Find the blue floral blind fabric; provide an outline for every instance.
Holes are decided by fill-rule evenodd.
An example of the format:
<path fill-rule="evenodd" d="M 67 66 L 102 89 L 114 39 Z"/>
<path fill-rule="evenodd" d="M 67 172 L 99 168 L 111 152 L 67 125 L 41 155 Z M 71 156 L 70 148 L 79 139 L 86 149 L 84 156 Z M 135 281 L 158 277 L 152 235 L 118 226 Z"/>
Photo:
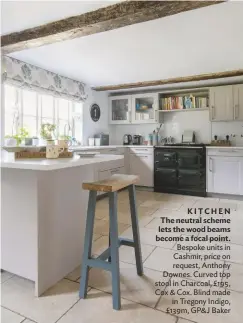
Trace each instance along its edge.
<path fill-rule="evenodd" d="M 3 81 L 18 87 L 32 89 L 36 91 L 76 101 L 83 102 L 87 99 L 87 95 L 85 89 L 85 84 L 54 73 L 35 66 L 13 58 L 6 56 L 2 57 L 2 65 Z"/>

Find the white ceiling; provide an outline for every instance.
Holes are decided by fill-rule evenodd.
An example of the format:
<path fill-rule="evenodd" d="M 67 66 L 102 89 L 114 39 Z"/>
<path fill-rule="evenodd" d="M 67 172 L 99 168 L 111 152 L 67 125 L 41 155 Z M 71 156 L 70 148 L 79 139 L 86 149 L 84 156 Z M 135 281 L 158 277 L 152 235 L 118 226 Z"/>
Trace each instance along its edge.
<path fill-rule="evenodd" d="M 5 34 L 26 29 L 48 23 L 52 21 L 63 19 L 67 17 L 78 15 L 87 12 L 95 10 L 99 8 L 111 5 L 120 1 L 106 0 L 107 1 L 100 0 L 96 1 L 88 0 L 68 1 L 70 0 L 62 1 L 52 1 L 46 0 L 38 1 L 34 0 L 30 1 L 23 1 L 1 1 L 2 13 L 1 30 L 1 34 Z"/>
<path fill-rule="evenodd" d="M 92 86 L 125 83 L 161 79 L 205 73 L 218 72 L 243 68 L 243 39 L 242 35 L 243 25 L 243 2 L 230 2 L 199 9 L 164 18 L 159 19 L 81 38 L 23 51 L 10 55 L 19 59 L 75 79 L 83 81 Z M 9 15 L 9 21 L 13 20 Z"/>

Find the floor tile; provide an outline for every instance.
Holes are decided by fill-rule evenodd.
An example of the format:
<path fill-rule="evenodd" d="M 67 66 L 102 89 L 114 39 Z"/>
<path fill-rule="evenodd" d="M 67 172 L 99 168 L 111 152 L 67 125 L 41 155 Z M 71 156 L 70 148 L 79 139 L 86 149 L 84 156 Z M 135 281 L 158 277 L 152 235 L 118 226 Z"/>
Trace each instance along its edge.
<path fill-rule="evenodd" d="M 147 200 L 140 205 L 142 207 L 155 207 L 159 208 L 163 202 L 155 200 Z"/>
<path fill-rule="evenodd" d="M 206 277 L 201 277 L 201 273 L 209 273 L 213 272 L 217 270 L 219 273 L 223 273 L 223 268 L 217 269 L 201 268 L 203 261 L 191 259 L 182 259 L 178 256 L 187 256 L 190 254 L 187 254 L 168 249 L 161 248 L 157 247 L 151 254 L 144 263 L 144 267 L 163 272 L 162 276 L 169 277 L 170 272 L 171 273 L 178 276 L 184 273 L 189 273 L 188 279 L 203 281 L 207 281 L 209 279 Z M 220 275 L 218 274 L 218 276 L 214 278 L 217 281 L 221 281 Z M 198 267 L 194 268 L 193 265 L 198 265 Z M 174 254 L 176 254 L 176 259 L 174 258 Z M 178 267 L 174 267 L 173 265 L 178 265 Z M 190 265 L 191 269 L 186 267 Z M 219 262 L 217 263 L 223 264 L 223 262 Z M 194 271 L 196 274 L 194 275 Z"/>
<path fill-rule="evenodd" d="M 183 203 L 179 201 L 180 202 L 170 201 L 163 201 L 165 202 L 161 202 L 160 205 L 160 209 L 163 209 L 161 210 L 165 209 L 175 211 L 179 210 L 183 205 Z"/>
<path fill-rule="evenodd" d="M 28 319 L 26 319 L 22 322 L 20 323 L 37 323 L 33 321 Z"/>
<path fill-rule="evenodd" d="M 229 272 L 231 275 L 231 276 L 227 281 L 224 277 L 223 279 L 223 282 L 229 281 L 228 282 L 230 285 L 228 289 L 238 292 L 243 293 L 243 265 L 233 264 L 231 264 L 231 268 L 230 268 Z M 228 264 L 230 264 L 229 262 Z"/>
<path fill-rule="evenodd" d="M 8 280 L 9 279 L 14 276 L 13 274 L 6 271 L 1 271 L 0 278 L 1 282 L 0 280 L 1 284 Z"/>
<path fill-rule="evenodd" d="M 120 261 L 121 261 L 132 264 L 136 264 L 136 261 L 134 248 L 125 246 L 121 246 L 119 249 L 119 257 Z M 153 251 L 155 248 L 155 246 L 145 245 L 146 244 L 141 244 L 142 261 L 144 262 L 147 258 Z"/>
<path fill-rule="evenodd" d="M 160 296 L 155 294 L 155 282 L 159 281 L 163 281 L 165 283 L 169 281 L 169 278 L 163 279 L 160 272 L 144 268 L 144 276 L 137 276 L 136 266 L 131 264 L 120 262 L 120 281 L 121 297 L 153 308 L 156 304 Z M 94 268 L 90 270 L 89 281 L 88 285 L 91 287 L 96 288 L 105 292 L 112 293 L 111 274 L 112 273 L 99 269 Z"/>
<path fill-rule="evenodd" d="M 200 313 L 192 313 L 191 309 L 194 308 L 190 305 L 181 304 L 181 299 L 183 296 L 178 295 L 170 296 L 171 288 L 170 286 L 167 290 L 169 294 L 162 296 L 157 306 L 158 310 L 166 311 L 168 307 L 169 308 L 177 310 L 187 310 L 187 313 L 182 313 L 178 314 L 180 317 L 200 323 L 206 323 L 204 322 L 213 323 L 238 323 L 242 322 L 242 318 L 243 312 L 242 308 L 243 300 L 243 294 L 232 292 L 230 296 L 224 297 L 224 299 L 229 299 L 230 305 L 226 305 L 222 308 L 231 310 L 229 314 L 208 313 L 204 314 Z M 191 293 L 190 297 L 188 294 L 185 298 L 191 301 L 195 301 L 195 297 L 193 293 L 194 288 L 186 288 Z M 206 304 L 205 307 L 208 308 L 208 304 L 207 301 L 209 297 L 207 296 L 201 296 L 200 299 L 202 300 L 206 300 Z M 220 297 L 216 296 L 210 295 L 210 299 L 216 300 Z M 178 304 L 172 304 L 172 299 L 178 301 Z M 212 306 L 218 309 L 221 307 L 218 305 L 214 305 Z M 199 289 L 207 291 L 209 289 L 203 288 Z M 211 289 L 211 294 L 214 289 Z"/>
<path fill-rule="evenodd" d="M 104 235 L 108 235 L 109 233 L 109 221 L 105 220 L 96 220 L 95 223 L 94 228 L 94 232 L 97 234 Z M 120 234 L 126 230 L 129 226 L 129 225 L 123 223 L 119 223 L 118 221 L 118 230 L 119 234 Z"/>
<path fill-rule="evenodd" d="M 194 322 L 190 320 L 191 321 L 188 320 L 179 318 L 178 322 L 176 323 L 198 323 L 194 321 Z"/>
<path fill-rule="evenodd" d="M 121 246 L 119 249 L 119 257 L 120 261 L 123 261 L 128 263 L 135 264 L 136 263 L 134 251 L 134 248 L 125 246 Z M 108 236 L 102 236 L 101 238 L 96 241 L 93 245 L 92 252 L 92 254 L 97 256 L 103 252 L 104 250 L 108 248 L 108 245 L 109 241 Z M 155 247 L 153 246 L 141 244 L 141 248 L 142 256 L 143 261 L 151 254 Z"/>
<path fill-rule="evenodd" d="M 5 308 L 1 307 L 1 323 L 20 323 L 24 321 L 25 319 L 25 317 L 21 316 L 20 315 L 9 310 Z"/>
<path fill-rule="evenodd" d="M 164 322 L 165 323 L 176 323 L 176 318 L 172 316 L 166 314 L 159 311 L 156 311 L 148 307 L 126 300 L 122 299 L 121 302 L 121 311 L 116 311 L 112 309 L 112 302 L 110 294 L 105 293 L 92 289 L 88 294 L 88 298 L 84 300 L 80 300 L 67 314 L 62 317 L 58 323 L 72 323 L 76 322 L 81 323 L 122 323 L 126 322 L 139 323 L 145 323 L 149 322 L 158 323 Z"/>
<path fill-rule="evenodd" d="M 2 304 L 3 306 L 12 310 L 39 323 L 53 323 L 63 315 L 79 298 L 78 294 L 79 284 L 65 279 L 56 284 L 53 288 L 49 289 L 44 295 L 38 298 L 34 296 L 34 283 L 19 277 L 15 276 L 2 285 Z"/>
<path fill-rule="evenodd" d="M 243 246 L 239 245 L 231 244 L 229 245 L 230 247 L 230 254 L 231 258 L 229 262 L 235 263 L 243 265 Z"/>
<path fill-rule="evenodd" d="M 158 247 L 168 248 L 172 249 L 174 247 L 175 243 L 176 242 L 170 241 L 156 241 L 156 236 L 159 237 L 170 237 L 171 235 L 171 233 L 158 233 L 157 230 L 150 229 L 146 228 L 140 227 L 140 240 L 142 244 L 146 244 L 154 246 L 160 246 Z M 123 232 L 122 236 L 125 238 L 129 238 L 131 239 L 133 237 L 131 228 L 130 228 Z"/>
<path fill-rule="evenodd" d="M 75 282 L 79 279 L 81 274 L 81 269 L 79 265 L 78 267 L 66 276 L 65 278 L 71 280 L 71 281 L 75 281 Z"/>
<path fill-rule="evenodd" d="M 81 270 L 80 266 L 79 266 L 76 268 L 65 277 L 65 278 L 73 281 L 77 281 L 80 278 Z M 93 245 L 95 241 L 101 237 L 103 236 L 99 234 L 93 234 Z"/>

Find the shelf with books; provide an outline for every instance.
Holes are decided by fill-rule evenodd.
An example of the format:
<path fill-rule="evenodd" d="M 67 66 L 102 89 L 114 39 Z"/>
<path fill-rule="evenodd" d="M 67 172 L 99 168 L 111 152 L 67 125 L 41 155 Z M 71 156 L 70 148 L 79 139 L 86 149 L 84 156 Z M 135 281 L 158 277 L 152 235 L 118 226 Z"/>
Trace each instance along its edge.
<path fill-rule="evenodd" d="M 160 93 L 160 111 L 179 111 L 198 110 L 207 109 L 209 105 L 209 91 L 206 89 L 197 90 L 193 89 L 191 90 L 174 92 L 166 93 Z"/>
<path fill-rule="evenodd" d="M 175 112 L 181 112 L 196 111 L 204 111 L 210 109 L 207 107 L 203 108 L 197 108 L 191 109 L 193 108 L 189 109 L 179 109 L 163 110 L 158 110 L 158 112 L 166 113 Z"/>

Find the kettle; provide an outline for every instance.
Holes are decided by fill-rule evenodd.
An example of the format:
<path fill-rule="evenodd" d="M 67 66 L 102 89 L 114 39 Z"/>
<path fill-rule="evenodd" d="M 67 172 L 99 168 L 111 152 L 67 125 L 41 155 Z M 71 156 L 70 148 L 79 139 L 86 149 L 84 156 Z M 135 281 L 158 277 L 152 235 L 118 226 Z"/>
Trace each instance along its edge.
<path fill-rule="evenodd" d="M 123 145 L 131 145 L 132 143 L 132 136 L 129 134 L 125 134 L 123 138 Z"/>

